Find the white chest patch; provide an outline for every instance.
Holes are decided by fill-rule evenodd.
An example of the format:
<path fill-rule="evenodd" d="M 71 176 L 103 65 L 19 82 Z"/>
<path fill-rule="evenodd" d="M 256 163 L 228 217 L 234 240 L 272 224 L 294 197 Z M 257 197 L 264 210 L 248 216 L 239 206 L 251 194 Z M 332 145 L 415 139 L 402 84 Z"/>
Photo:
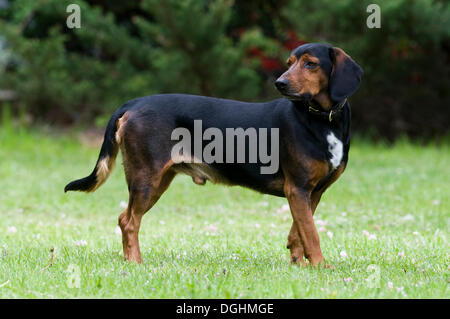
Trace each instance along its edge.
<path fill-rule="evenodd" d="M 327 135 L 327 139 L 328 145 L 329 143 L 328 149 L 331 154 L 331 156 L 329 160 L 334 170 L 335 169 L 340 165 L 343 155 L 343 145 L 341 141 L 335 136 L 333 132 L 331 132 Z"/>

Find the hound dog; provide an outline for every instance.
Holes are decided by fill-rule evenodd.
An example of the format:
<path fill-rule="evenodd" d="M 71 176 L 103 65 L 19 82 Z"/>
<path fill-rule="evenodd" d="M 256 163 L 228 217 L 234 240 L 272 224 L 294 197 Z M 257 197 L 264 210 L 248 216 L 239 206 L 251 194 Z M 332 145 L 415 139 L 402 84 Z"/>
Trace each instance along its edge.
<path fill-rule="evenodd" d="M 118 221 L 122 234 L 124 258 L 129 261 L 142 262 L 138 239 L 138 234 L 142 217 L 158 200 L 178 173 L 190 174 L 197 185 L 209 182 L 243 186 L 264 193 L 287 198 L 293 220 L 288 237 L 287 247 L 290 251 L 292 262 L 298 264 L 325 265 L 316 228 L 314 224 L 313 215 L 323 193 L 343 172 L 347 164 L 350 141 L 350 107 L 347 100 L 359 87 L 362 70 L 342 49 L 323 44 L 309 43 L 297 47 L 287 60 L 288 69 L 275 82 L 276 87 L 284 97 L 266 103 L 249 103 L 232 100 L 183 94 L 161 94 L 134 99 L 121 106 L 112 116 L 107 126 L 102 147 L 94 170 L 89 176 L 72 182 L 65 187 L 65 191 L 76 191 L 93 192 L 105 182 L 113 168 L 119 148 L 122 153 L 124 168 L 129 191 L 128 207 L 120 214 Z M 191 153 L 185 154 L 182 161 L 173 158 L 172 150 L 176 142 L 172 137 L 173 131 L 179 127 L 194 134 L 194 122 L 201 120 L 202 129 L 215 128 L 225 133 L 227 128 L 279 129 L 278 143 L 279 167 L 271 174 L 262 174 L 261 167 L 265 164 L 260 160 L 255 161 L 207 162 L 195 160 Z M 234 158 L 234 154 L 224 154 L 228 158 Z M 247 138 L 244 147 L 249 147 Z"/>

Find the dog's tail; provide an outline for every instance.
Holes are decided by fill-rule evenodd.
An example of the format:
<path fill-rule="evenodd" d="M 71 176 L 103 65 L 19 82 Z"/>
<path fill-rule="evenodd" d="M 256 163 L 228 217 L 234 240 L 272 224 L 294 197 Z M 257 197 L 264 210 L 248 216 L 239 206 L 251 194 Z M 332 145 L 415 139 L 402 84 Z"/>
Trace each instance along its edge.
<path fill-rule="evenodd" d="M 96 165 L 92 173 L 88 176 L 71 182 L 65 186 L 64 191 L 74 191 L 93 192 L 98 188 L 106 181 L 115 165 L 115 160 L 119 149 L 119 145 L 116 139 L 117 121 L 125 114 L 128 109 L 127 105 L 124 105 L 114 113 L 109 121 L 105 132 L 104 139 Z"/>

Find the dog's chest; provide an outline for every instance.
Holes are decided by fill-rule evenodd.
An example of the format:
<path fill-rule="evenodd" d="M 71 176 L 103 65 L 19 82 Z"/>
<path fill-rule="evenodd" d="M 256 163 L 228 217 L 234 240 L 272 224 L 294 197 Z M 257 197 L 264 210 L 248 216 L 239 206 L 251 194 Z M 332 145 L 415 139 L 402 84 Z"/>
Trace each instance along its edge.
<path fill-rule="evenodd" d="M 333 170 L 335 169 L 341 164 L 344 152 L 344 149 L 342 141 L 337 138 L 334 133 L 330 131 L 326 136 L 328 147 L 329 156 L 328 160 L 332 166 Z"/>

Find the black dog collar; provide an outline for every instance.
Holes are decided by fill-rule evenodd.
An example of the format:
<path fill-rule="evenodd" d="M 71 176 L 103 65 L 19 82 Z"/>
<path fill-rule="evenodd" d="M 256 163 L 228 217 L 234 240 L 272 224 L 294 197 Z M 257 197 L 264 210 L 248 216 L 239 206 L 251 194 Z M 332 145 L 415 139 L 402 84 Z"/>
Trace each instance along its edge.
<path fill-rule="evenodd" d="M 329 111 L 323 111 L 316 108 L 310 103 L 309 103 L 308 107 L 308 111 L 313 114 L 328 120 L 330 122 L 341 112 L 344 106 L 348 99 L 344 99 L 344 100 L 340 102 L 335 104 L 331 107 Z"/>

